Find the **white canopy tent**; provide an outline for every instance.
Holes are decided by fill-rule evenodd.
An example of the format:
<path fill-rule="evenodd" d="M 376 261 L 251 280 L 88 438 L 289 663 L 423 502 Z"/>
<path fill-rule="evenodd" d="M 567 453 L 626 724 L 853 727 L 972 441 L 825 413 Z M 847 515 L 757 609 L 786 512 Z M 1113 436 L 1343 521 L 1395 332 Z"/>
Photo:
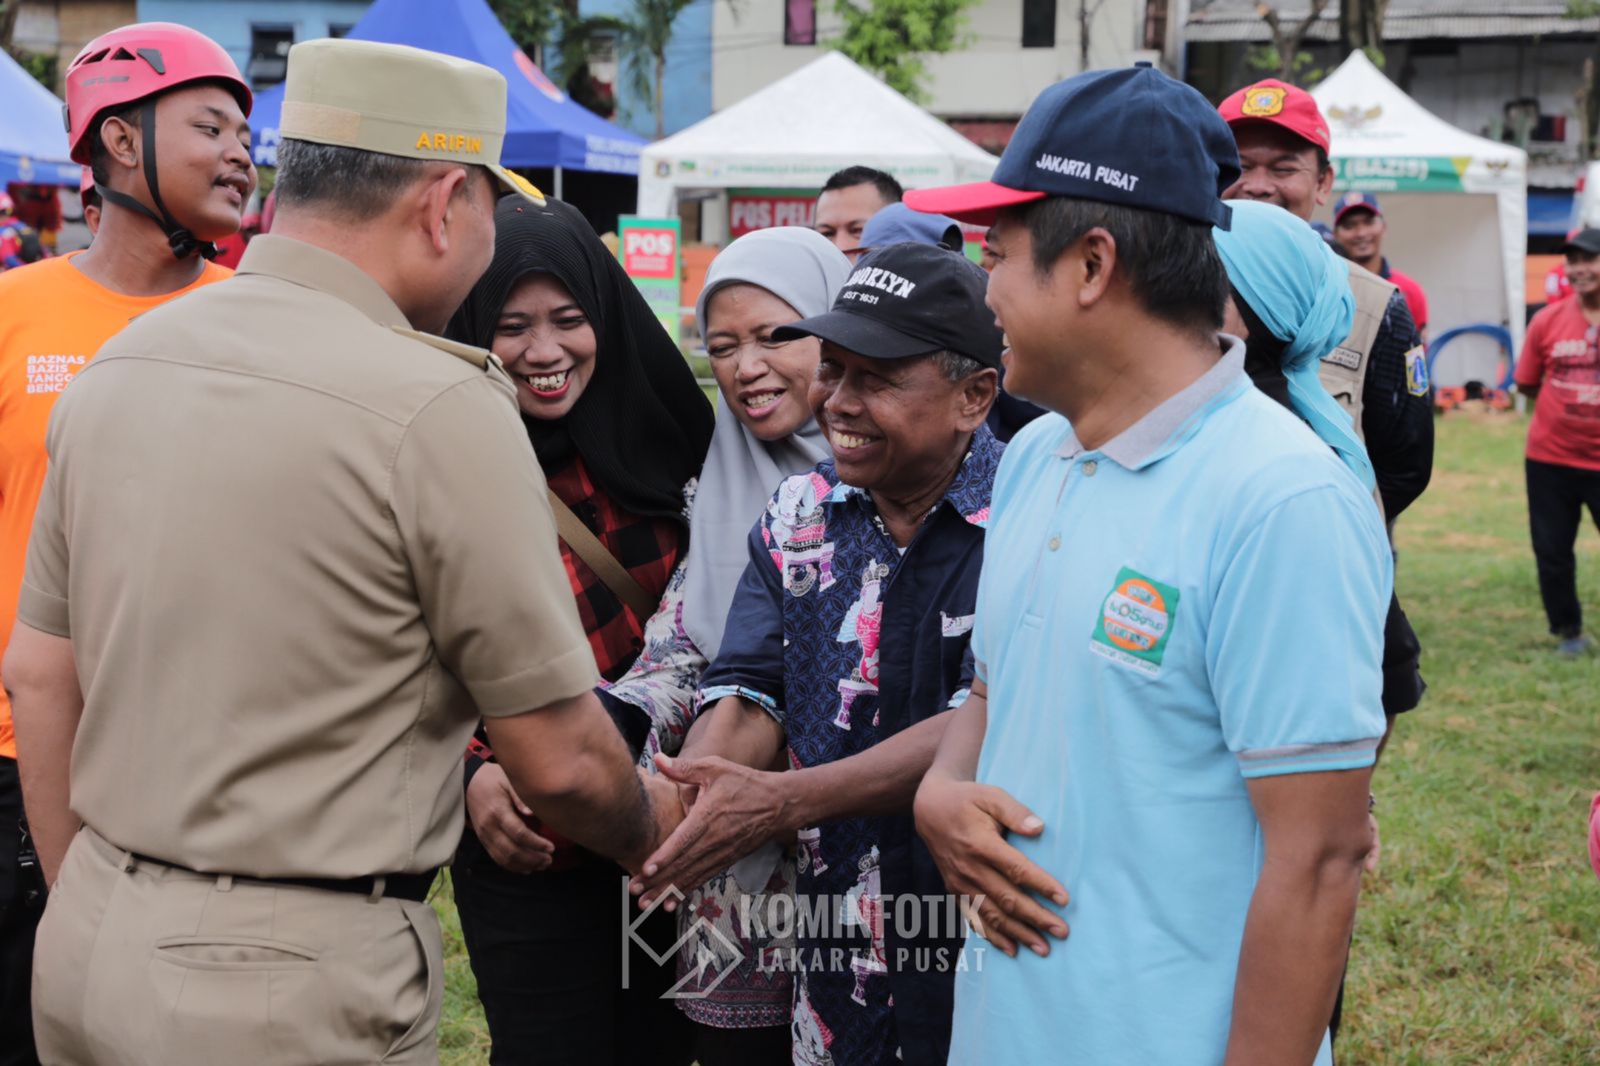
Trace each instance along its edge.
<path fill-rule="evenodd" d="M 873 166 L 892 174 L 906 187 L 926 187 L 989 179 L 998 160 L 839 53 L 831 51 L 797 71 L 699 123 L 647 147 L 641 156 L 637 214 L 654 217 L 672 214 L 680 191 L 701 191 L 743 187 L 818 189 L 834 171 L 853 165 Z"/>
<path fill-rule="evenodd" d="M 1394 267 L 1416 279 L 1426 290 L 1430 307 L 1429 335 L 1435 340 L 1452 328 L 1483 324 L 1508 328 L 1517 353 L 1524 333 L 1527 196 L 1527 155 L 1522 149 L 1463 132 L 1424 109 L 1381 73 L 1365 54 L 1356 51 L 1311 93 L 1330 122 L 1338 193 L 1357 189 L 1380 197 L 1388 229 L 1383 251 Z M 1458 384 L 1474 378 L 1491 384 L 1499 347 L 1485 338 L 1467 337 L 1451 346 L 1433 369 L 1440 384 Z"/>

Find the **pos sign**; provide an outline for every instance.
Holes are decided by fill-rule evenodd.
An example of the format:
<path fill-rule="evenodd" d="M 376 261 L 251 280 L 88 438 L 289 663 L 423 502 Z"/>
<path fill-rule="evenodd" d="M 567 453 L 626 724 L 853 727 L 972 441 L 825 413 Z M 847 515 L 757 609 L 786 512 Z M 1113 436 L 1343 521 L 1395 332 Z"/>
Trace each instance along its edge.
<path fill-rule="evenodd" d="M 679 252 L 681 225 L 680 219 L 656 219 L 622 216 L 619 221 L 619 252 L 624 269 L 674 340 L 680 340 L 681 273 Z"/>
<path fill-rule="evenodd" d="M 625 270 L 632 278 L 667 279 L 678 277 L 678 227 L 666 228 L 624 226 L 622 237 L 623 261 Z"/>

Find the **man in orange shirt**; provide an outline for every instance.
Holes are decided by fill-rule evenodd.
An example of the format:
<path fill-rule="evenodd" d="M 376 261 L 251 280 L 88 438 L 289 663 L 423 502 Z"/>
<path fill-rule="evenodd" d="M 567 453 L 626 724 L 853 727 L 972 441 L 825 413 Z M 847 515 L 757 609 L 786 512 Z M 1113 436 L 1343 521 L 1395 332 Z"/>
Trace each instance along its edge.
<path fill-rule="evenodd" d="M 228 278 L 230 272 L 210 262 L 217 240 L 236 232 L 257 179 L 249 152 L 251 93 L 228 54 L 216 43 L 187 27 L 146 22 L 113 31 L 87 44 L 67 71 L 67 111 L 72 160 L 90 167 L 103 204 L 100 226 L 89 249 L 0 274 L 0 466 L 0 648 L 10 641 L 37 499 L 47 471 L 46 430 L 56 398 L 109 338 L 140 314 L 205 284 Z M 22 798 L 9 700 L 0 695 L 0 1035 L 0 1066 L 35 1062 L 29 1006 L 33 934 L 46 888 L 21 826 Z"/>

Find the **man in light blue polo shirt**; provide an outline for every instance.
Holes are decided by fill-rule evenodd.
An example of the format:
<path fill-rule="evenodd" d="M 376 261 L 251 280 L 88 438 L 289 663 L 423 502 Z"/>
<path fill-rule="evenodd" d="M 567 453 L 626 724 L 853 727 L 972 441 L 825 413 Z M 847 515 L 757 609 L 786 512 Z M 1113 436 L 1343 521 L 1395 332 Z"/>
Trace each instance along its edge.
<path fill-rule="evenodd" d="M 1229 130 L 1199 94 L 1149 68 L 1083 74 L 1045 91 L 1023 119 L 991 183 L 908 196 L 910 206 L 992 224 L 988 243 L 998 258 L 987 297 L 1010 341 L 1005 387 L 1053 411 L 1016 436 L 997 475 L 973 640 L 979 681 L 952 723 L 917 798 L 917 823 L 952 890 L 982 896 L 983 933 L 1006 953 L 958 976 L 951 1062 L 962 1064 L 1306 1064 L 1332 1061 L 1325 1033 L 1351 933 L 1367 835 L 1368 782 L 1383 727 L 1380 661 L 1392 569 L 1380 518 L 1367 488 L 1308 427 L 1251 386 L 1237 340 L 1219 336 L 1227 281 L 1209 231 L 1231 217 L 1217 196 L 1238 174 Z"/>

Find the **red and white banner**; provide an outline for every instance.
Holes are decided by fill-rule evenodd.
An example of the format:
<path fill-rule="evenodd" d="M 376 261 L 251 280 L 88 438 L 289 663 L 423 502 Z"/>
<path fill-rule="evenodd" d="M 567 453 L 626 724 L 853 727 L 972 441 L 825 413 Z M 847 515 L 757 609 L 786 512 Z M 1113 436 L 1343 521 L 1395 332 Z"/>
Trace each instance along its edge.
<path fill-rule="evenodd" d="M 780 226 L 797 226 L 809 228 L 813 225 L 816 199 L 816 194 L 782 193 L 748 193 L 735 190 L 729 194 L 729 232 L 733 239 L 757 230 Z"/>

